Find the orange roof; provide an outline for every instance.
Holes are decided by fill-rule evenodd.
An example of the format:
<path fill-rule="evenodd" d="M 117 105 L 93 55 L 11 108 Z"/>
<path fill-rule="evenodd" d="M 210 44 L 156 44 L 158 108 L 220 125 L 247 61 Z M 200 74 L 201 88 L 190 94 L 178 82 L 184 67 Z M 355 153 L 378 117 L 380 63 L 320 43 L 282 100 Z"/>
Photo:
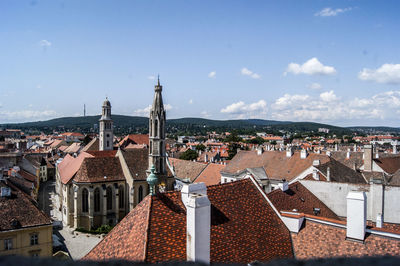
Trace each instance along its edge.
<path fill-rule="evenodd" d="M 210 163 L 200 174 L 194 181 L 195 183 L 204 182 L 207 186 L 220 184 L 221 176 L 220 171 L 226 166 L 220 164 Z"/>
<path fill-rule="evenodd" d="M 61 163 L 58 166 L 59 171 L 61 179 L 62 184 L 67 184 L 79 169 L 84 159 L 85 158 L 90 157 L 94 157 L 94 156 L 86 152 L 82 152 L 79 156 L 75 158 L 69 155 L 65 156 Z"/>

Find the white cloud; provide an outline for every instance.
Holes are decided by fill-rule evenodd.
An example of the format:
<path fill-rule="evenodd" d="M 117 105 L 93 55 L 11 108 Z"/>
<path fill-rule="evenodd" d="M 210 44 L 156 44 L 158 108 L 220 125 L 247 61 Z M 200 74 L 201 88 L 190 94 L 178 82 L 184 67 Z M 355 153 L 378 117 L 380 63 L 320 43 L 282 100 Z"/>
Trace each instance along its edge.
<path fill-rule="evenodd" d="M 201 117 L 206 118 L 208 118 L 212 115 L 207 112 L 207 111 L 203 111 L 200 113 Z"/>
<path fill-rule="evenodd" d="M 216 71 L 213 71 L 209 73 L 208 76 L 210 78 L 216 78 Z"/>
<path fill-rule="evenodd" d="M 313 83 L 308 86 L 309 88 L 314 90 L 318 90 L 322 89 L 322 85 L 318 83 Z"/>
<path fill-rule="evenodd" d="M 43 47 L 49 47 L 53 44 L 47 40 L 41 40 L 39 43 L 40 46 Z"/>
<path fill-rule="evenodd" d="M 335 95 L 333 90 L 332 90 L 328 92 L 324 92 L 320 94 L 320 98 L 322 101 L 329 102 L 338 100 L 338 97 Z"/>
<path fill-rule="evenodd" d="M 57 116 L 57 112 L 53 110 L 46 110 L 42 111 L 34 110 L 19 110 L 17 111 L 0 111 L 0 114 L 1 120 L 8 122 L 14 122 L 29 121 L 47 119 L 53 118 Z"/>
<path fill-rule="evenodd" d="M 283 120 L 302 121 L 333 122 L 349 122 L 357 120 L 363 122 L 367 119 L 372 119 L 385 121 L 397 121 L 398 113 L 400 109 L 400 91 L 389 91 L 381 93 L 365 98 L 356 98 L 345 100 L 341 99 L 332 91 L 320 93 L 319 97 L 307 95 L 293 95 L 287 94 L 275 100 L 270 109 L 270 114 L 272 119 Z"/>
<path fill-rule="evenodd" d="M 325 8 L 324 8 L 313 15 L 318 16 L 325 17 L 336 16 L 341 13 L 347 12 L 352 10 L 352 8 L 351 7 L 345 8 L 341 8 L 333 9 L 329 7 Z"/>
<path fill-rule="evenodd" d="M 242 68 L 241 70 L 241 74 L 247 76 L 248 76 L 254 79 L 260 79 L 261 77 L 260 75 L 246 68 Z"/>
<path fill-rule="evenodd" d="M 287 68 L 286 72 L 283 74 L 285 75 L 288 73 L 298 74 L 317 75 L 332 75 L 336 73 L 336 71 L 334 67 L 330 66 L 326 66 L 321 63 L 316 57 L 310 59 L 303 64 L 302 65 L 295 63 L 290 63 Z"/>
<path fill-rule="evenodd" d="M 265 117 L 267 113 L 267 104 L 265 100 L 259 100 L 258 102 L 250 103 L 251 104 L 246 104 L 242 101 L 237 102 L 227 106 L 225 108 L 221 109 L 221 113 L 225 113 L 234 116 L 234 117 L 243 119 L 244 118 L 265 118 Z"/>
<path fill-rule="evenodd" d="M 133 112 L 133 115 L 138 116 L 140 116 L 149 117 L 151 108 L 152 106 L 150 105 L 142 109 L 138 109 Z M 164 109 L 167 111 L 171 110 L 172 109 L 173 109 L 172 105 L 168 104 L 164 104 Z"/>
<path fill-rule="evenodd" d="M 193 104 L 193 99 L 190 99 L 188 103 L 191 104 Z"/>
<path fill-rule="evenodd" d="M 147 79 L 151 80 L 155 80 L 155 76 L 148 76 Z"/>
<path fill-rule="evenodd" d="M 380 83 L 396 84 L 400 84 L 400 64 L 383 64 L 380 68 L 376 69 L 371 69 L 365 68 L 361 71 L 359 72 L 358 77 L 360 80 L 369 81 L 374 81 Z"/>

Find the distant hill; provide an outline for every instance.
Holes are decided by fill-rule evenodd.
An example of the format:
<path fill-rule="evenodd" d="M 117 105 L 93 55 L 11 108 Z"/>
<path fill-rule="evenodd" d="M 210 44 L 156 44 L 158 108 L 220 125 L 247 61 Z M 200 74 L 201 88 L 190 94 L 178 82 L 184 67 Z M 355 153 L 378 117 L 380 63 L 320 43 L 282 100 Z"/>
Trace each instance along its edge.
<path fill-rule="evenodd" d="M 332 131 L 339 133 L 348 133 L 351 129 L 317 123 L 307 122 L 296 122 L 254 119 L 232 120 L 214 120 L 199 118 L 182 118 L 178 119 L 171 119 L 167 120 L 167 131 L 170 133 L 180 133 L 184 132 L 191 133 L 203 133 L 210 130 L 231 130 L 235 129 L 242 130 L 246 132 L 255 130 L 259 131 L 268 129 L 273 130 L 283 130 L 293 132 L 318 131 L 320 127 L 328 128 Z M 64 130 L 68 131 L 79 130 L 83 132 L 98 131 L 94 129 L 100 119 L 100 115 L 95 116 L 77 117 L 66 117 L 53 119 L 45 121 L 30 122 L 22 123 L 6 124 L 0 125 L 0 127 L 6 128 L 21 129 L 26 131 L 30 131 L 34 130 L 39 131 L 50 132 L 53 130 Z M 146 132 L 148 127 L 148 118 L 144 117 L 119 115 L 112 116 L 116 131 L 122 134 L 132 132 Z"/>

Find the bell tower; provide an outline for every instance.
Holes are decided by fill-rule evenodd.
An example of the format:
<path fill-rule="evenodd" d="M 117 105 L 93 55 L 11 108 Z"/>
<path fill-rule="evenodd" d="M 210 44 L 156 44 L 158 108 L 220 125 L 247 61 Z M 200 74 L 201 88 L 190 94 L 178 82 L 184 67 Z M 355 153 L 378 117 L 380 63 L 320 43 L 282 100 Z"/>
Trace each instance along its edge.
<path fill-rule="evenodd" d="M 149 124 L 149 140 L 150 144 L 149 155 L 149 169 L 153 166 L 155 167 L 154 171 L 157 175 L 161 176 L 166 175 L 166 159 L 165 136 L 166 113 L 165 111 L 162 98 L 162 86 L 161 87 L 159 77 L 158 82 L 155 88 L 155 92 L 152 107 L 150 111 Z"/>
<path fill-rule="evenodd" d="M 111 106 L 110 102 L 107 97 L 106 99 L 103 103 L 102 108 L 102 115 L 99 121 L 100 126 L 99 127 L 99 149 L 100 151 L 109 150 L 113 150 L 113 123 L 111 117 Z"/>

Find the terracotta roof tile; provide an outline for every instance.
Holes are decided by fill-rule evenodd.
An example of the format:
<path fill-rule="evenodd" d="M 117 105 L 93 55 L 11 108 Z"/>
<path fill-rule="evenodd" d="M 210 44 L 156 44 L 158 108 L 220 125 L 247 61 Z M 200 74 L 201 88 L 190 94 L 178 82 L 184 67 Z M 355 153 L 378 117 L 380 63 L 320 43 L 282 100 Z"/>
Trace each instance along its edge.
<path fill-rule="evenodd" d="M 11 197 L 0 197 L 0 231 L 4 231 L 27 227 L 43 225 L 50 225 L 52 220 L 48 217 L 40 210 L 37 207 L 31 200 L 28 196 L 13 185 L 6 181 L 0 181 L 0 187 L 11 187 Z"/>
<path fill-rule="evenodd" d="M 87 183 L 116 181 L 125 180 L 119 159 L 120 158 L 114 157 L 106 157 L 102 157 L 84 158 L 82 163 L 79 169 L 73 178 L 75 182 Z"/>
<path fill-rule="evenodd" d="M 219 184 L 221 180 L 221 176 L 220 171 L 225 168 L 225 165 L 211 163 L 207 165 L 207 166 L 199 175 L 194 181 L 196 183 L 201 182 L 205 182 L 206 186 L 215 185 Z"/>
<path fill-rule="evenodd" d="M 270 206 L 254 184 L 249 178 L 240 181 L 208 187 L 208 196 L 212 205 L 211 210 L 211 232 L 210 255 L 211 262 L 218 262 L 247 263 L 255 261 L 264 262 L 279 258 L 293 258 L 293 254 L 289 231 Z M 145 261 L 151 263 L 166 261 L 186 261 L 186 211 L 181 199 L 181 192 L 170 192 L 152 196 L 150 205 L 150 196 L 145 197 L 145 203 L 139 206 L 139 210 L 135 209 L 116 226 L 113 231 L 88 254 L 85 259 L 101 260 L 118 259 L 143 260 L 140 256 L 143 250 L 142 244 L 145 238 L 147 247 Z M 150 212 L 149 216 L 148 227 L 144 226 L 147 212 Z"/>
<path fill-rule="evenodd" d="M 328 162 L 331 159 L 325 155 L 313 153 L 309 154 L 306 159 L 301 159 L 299 152 L 295 152 L 290 158 L 286 157 L 286 151 L 267 151 L 258 156 L 256 151 L 239 151 L 234 157 L 226 166 L 223 172 L 233 174 L 238 173 L 247 168 L 251 168 L 264 167 L 265 170 L 269 179 L 275 179 L 279 180 L 284 179 L 290 181 L 299 175 L 304 171 L 313 165 L 313 160 L 320 160 L 321 164 Z"/>
<path fill-rule="evenodd" d="M 185 160 L 173 158 L 168 158 L 170 162 L 170 165 L 173 166 L 175 172 L 175 176 L 181 180 L 188 179 L 192 182 L 194 181 L 207 166 L 207 164 L 201 163 Z"/>
<path fill-rule="evenodd" d="M 400 247 L 400 241 L 398 240 L 379 236 L 371 234 L 366 236 L 364 243 L 346 240 L 346 229 L 323 224 L 306 220 L 303 228 L 297 234 L 293 233 L 291 234 L 295 253 L 297 259 L 310 259 L 317 258 L 340 257 L 355 257 L 368 256 L 399 255 Z"/>
<path fill-rule="evenodd" d="M 314 215 L 314 208 L 320 209 L 320 213 L 316 216 L 329 218 L 339 220 L 339 217 L 321 201 L 311 192 L 299 182 L 296 182 L 290 185 L 288 191 L 282 191 L 281 189 L 277 189 L 267 194 L 267 196 L 271 201 L 278 211 L 293 211 L 295 208 L 297 212 Z"/>

